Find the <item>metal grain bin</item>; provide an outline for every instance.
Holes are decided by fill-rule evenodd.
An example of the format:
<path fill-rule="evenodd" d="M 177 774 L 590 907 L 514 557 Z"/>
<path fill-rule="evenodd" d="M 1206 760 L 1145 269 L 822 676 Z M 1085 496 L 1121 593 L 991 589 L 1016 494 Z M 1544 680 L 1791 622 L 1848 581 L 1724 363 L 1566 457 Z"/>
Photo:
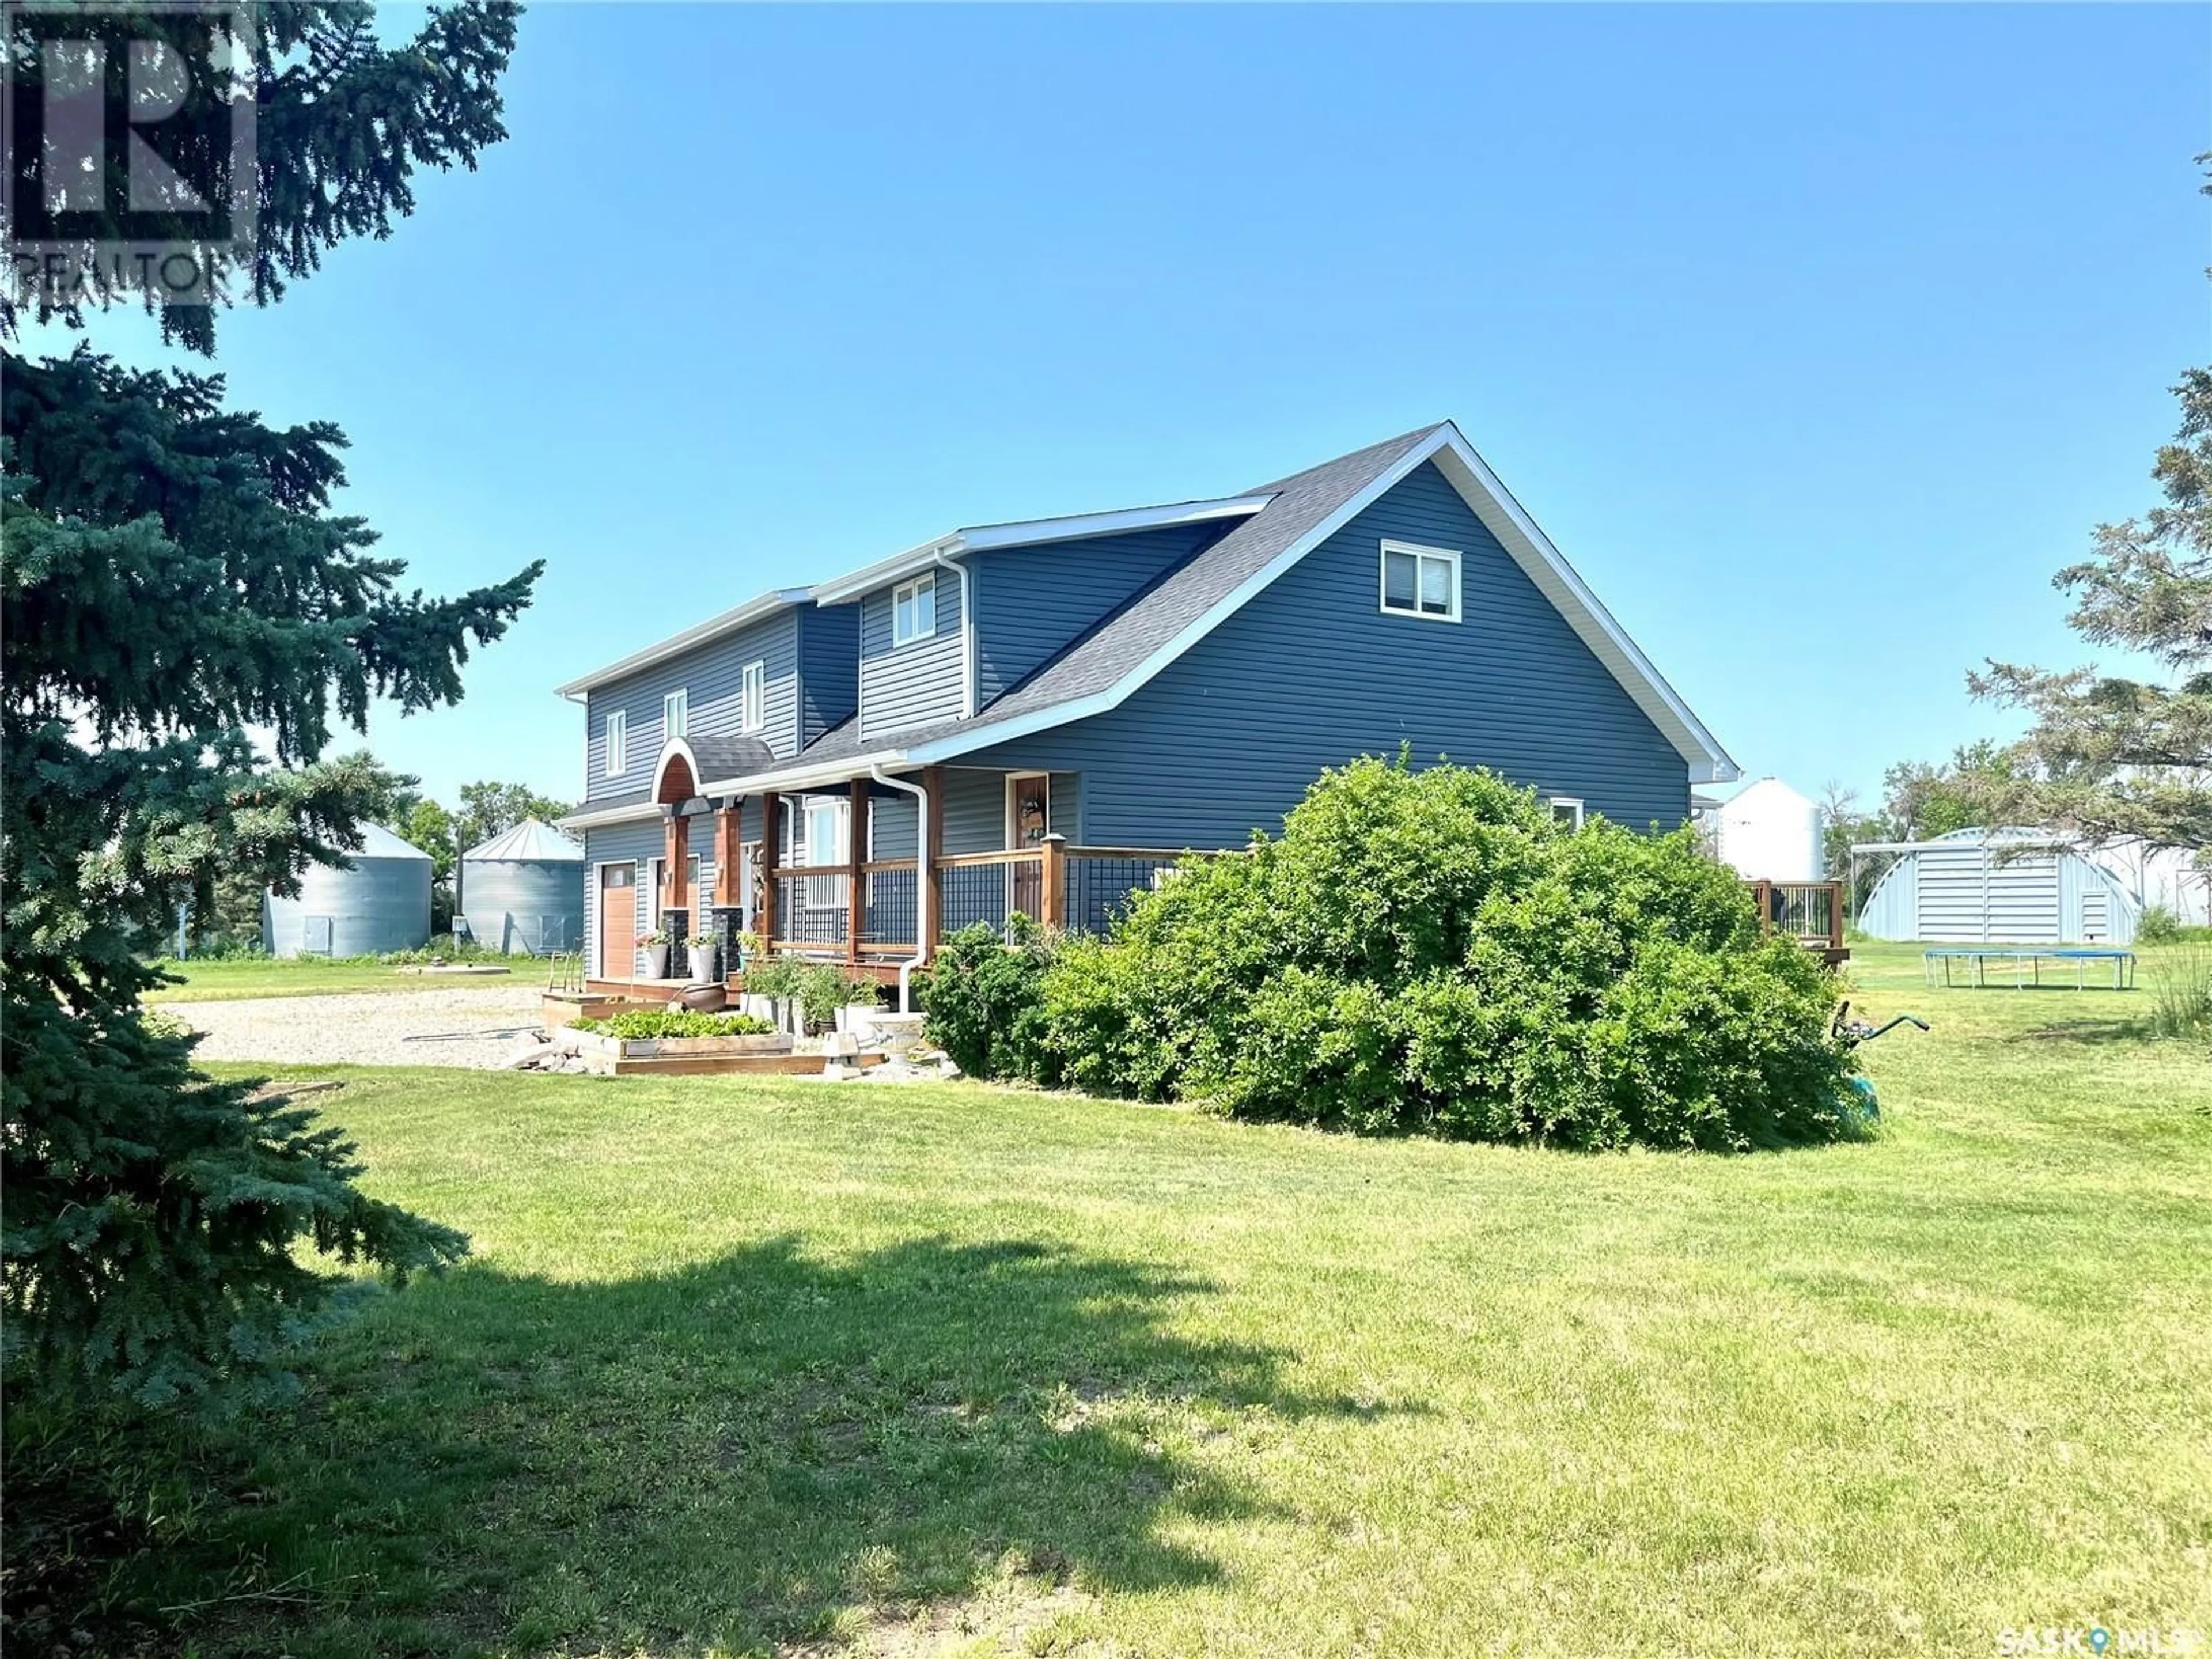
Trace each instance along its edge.
<path fill-rule="evenodd" d="M 297 897 L 264 894 L 263 944 L 272 955 L 283 957 L 304 955 L 351 956 L 418 948 L 428 940 L 431 920 L 432 860 L 386 828 L 362 825 L 363 845 L 343 866 L 313 866 L 302 872 Z"/>
<path fill-rule="evenodd" d="M 542 955 L 580 949 L 584 928 L 585 850 L 580 843 L 538 820 L 526 820 L 462 854 L 458 903 L 466 931 L 479 945 L 508 954 Z"/>

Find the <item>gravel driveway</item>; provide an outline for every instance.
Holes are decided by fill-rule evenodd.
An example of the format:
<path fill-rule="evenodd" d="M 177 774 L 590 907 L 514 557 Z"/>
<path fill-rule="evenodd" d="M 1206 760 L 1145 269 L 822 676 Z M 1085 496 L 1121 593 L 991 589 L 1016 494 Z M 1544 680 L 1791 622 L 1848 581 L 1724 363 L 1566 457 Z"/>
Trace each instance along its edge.
<path fill-rule="evenodd" d="M 426 1065 L 491 1069 L 514 1050 L 520 1031 L 538 1026 L 540 991 L 535 987 L 507 984 L 388 994 L 337 994 L 162 1004 L 162 1012 L 176 1015 L 206 1036 L 194 1053 L 201 1060 L 315 1064 Z"/>

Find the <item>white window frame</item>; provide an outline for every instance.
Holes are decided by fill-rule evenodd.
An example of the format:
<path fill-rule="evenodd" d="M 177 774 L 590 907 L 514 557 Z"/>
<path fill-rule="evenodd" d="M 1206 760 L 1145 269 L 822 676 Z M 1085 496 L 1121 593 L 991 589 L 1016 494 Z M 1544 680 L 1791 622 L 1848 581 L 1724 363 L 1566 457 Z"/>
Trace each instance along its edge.
<path fill-rule="evenodd" d="M 1571 809 L 1571 830 L 1579 831 L 1585 826 L 1585 804 L 1583 798 L 1554 795 L 1545 798 L 1555 824 L 1560 822 L 1560 811 L 1562 808 Z"/>
<path fill-rule="evenodd" d="M 936 577 L 932 571 L 896 585 L 891 592 L 892 645 L 896 647 L 933 638 L 937 633 Z M 925 589 L 928 592 L 931 610 L 929 628 L 921 629 L 909 623 L 902 629 L 901 613 L 902 605 L 918 608 L 919 599 Z"/>
<path fill-rule="evenodd" d="M 1456 550 L 1390 539 L 1381 541 L 1378 557 L 1378 610 L 1384 615 L 1437 623 L 1458 623 L 1462 617 L 1462 553 Z M 1449 611 L 1440 614 L 1420 608 L 1422 563 L 1425 560 L 1447 562 L 1449 570 Z M 1392 556 L 1411 556 L 1417 562 L 1413 608 L 1408 609 L 1389 602 L 1388 568 Z"/>
<path fill-rule="evenodd" d="M 766 723 L 766 665 L 764 659 L 746 664 L 742 670 L 740 699 L 740 731 L 750 733 L 764 730 Z"/>
<path fill-rule="evenodd" d="M 688 688 L 678 687 L 663 695 L 663 741 L 688 736 Z"/>
<path fill-rule="evenodd" d="M 627 771 L 627 710 L 617 709 L 609 712 L 605 717 L 604 731 L 604 757 L 605 775 L 610 778 L 623 776 Z"/>

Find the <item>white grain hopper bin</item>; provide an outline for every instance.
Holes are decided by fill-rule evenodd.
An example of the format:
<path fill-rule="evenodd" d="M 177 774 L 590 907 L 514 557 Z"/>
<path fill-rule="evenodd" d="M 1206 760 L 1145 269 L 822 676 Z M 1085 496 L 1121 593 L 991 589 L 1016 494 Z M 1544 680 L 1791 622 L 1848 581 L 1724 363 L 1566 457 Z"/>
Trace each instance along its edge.
<path fill-rule="evenodd" d="M 312 955 L 345 957 L 416 949 L 426 944 L 429 935 L 433 864 L 429 856 L 386 828 L 373 823 L 362 825 L 362 847 L 339 866 L 313 865 L 301 873 L 298 896 L 264 893 L 263 944 L 271 955 L 281 957 Z"/>
<path fill-rule="evenodd" d="M 1746 879 L 1782 882 L 1814 882 L 1824 879 L 1821 811 L 1815 803 L 1771 775 L 1754 781 L 1720 805 L 1717 815 L 1719 856 Z"/>

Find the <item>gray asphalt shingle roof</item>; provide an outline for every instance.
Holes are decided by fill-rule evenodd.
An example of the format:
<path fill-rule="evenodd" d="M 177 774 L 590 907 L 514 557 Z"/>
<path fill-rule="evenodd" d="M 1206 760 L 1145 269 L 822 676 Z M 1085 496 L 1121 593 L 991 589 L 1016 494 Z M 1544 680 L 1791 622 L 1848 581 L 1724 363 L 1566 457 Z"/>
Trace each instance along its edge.
<path fill-rule="evenodd" d="M 908 749 L 989 726 L 1108 691 L 1304 537 L 1366 489 L 1437 429 L 1430 425 L 1246 492 L 1273 495 L 1268 502 L 1217 543 L 1176 568 L 973 717 L 910 728 L 862 743 L 856 720 L 849 720 L 825 734 L 786 767 L 811 766 L 894 749 Z"/>

